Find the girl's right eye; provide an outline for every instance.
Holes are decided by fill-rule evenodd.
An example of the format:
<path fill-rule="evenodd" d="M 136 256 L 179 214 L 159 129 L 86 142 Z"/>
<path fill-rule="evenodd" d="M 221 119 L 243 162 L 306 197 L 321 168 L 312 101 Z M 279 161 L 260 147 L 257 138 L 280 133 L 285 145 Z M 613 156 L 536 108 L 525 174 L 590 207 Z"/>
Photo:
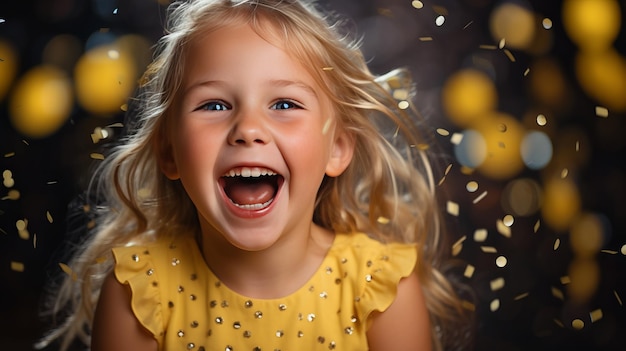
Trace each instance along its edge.
<path fill-rule="evenodd" d="M 218 101 L 211 101 L 204 104 L 197 108 L 197 110 L 216 111 L 225 111 L 230 109 L 225 103 Z"/>

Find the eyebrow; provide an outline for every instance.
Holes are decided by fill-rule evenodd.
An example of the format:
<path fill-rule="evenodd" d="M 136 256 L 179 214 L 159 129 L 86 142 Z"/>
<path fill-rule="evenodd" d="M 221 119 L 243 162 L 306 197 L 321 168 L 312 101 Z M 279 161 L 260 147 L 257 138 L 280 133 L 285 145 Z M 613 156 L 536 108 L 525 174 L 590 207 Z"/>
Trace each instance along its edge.
<path fill-rule="evenodd" d="M 309 85 L 301 81 L 284 80 L 280 79 L 281 80 L 270 80 L 270 85 L 278 87 L 284 87 L 295 86 L 295 87 L 303 89 L 316 98 L 318 98 L 318 96 L 315 90 Z"/>
<path fill-rule="evenodd" d="M 310 85 L 298 80 L 277 79 L 269 81 L 269 85 L 275 87 L 289 87 L 293 86 L 302 89 L 314 97 L 318 99 L 318 95 L 314 89 Z M 191 91 L 199 87 L 210 86 L 222 86 L 226 85 L 226 81 L 216 80 L 208 80 L 195 83 L 191 85 L 184 90 L 183 95 L 187 95 Z"/>

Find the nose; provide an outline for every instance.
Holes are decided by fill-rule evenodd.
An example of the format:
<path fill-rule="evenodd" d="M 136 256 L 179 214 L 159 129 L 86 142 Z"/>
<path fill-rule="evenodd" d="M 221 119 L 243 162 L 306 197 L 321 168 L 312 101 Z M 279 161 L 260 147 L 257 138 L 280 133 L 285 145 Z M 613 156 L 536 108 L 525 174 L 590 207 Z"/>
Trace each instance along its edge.
<path fill-rule="evenodd" d="M 235 117 L 233 125 L 228 138 L 228 143 L 231 145 L 251 146 L 256 144 L 260 145 L 267 144 L 271 139 L 270 133 L 267 131 L 265 123 L 265 118 L 262 112 L 258 111 L 253 111 L 249 109 L 240 110 Z"/>

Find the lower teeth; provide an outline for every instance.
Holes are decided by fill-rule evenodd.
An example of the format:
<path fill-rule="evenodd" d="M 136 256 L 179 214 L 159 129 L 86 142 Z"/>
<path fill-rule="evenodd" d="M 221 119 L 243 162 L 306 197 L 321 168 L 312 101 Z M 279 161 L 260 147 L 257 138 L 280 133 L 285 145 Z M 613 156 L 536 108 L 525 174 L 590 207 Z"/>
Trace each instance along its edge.
<path fill-rule="evenodd" d="M 247 210 L 259 210 L 265 208 L 270 205 L 273 202 L 273 198 L 262 204 L 238 204 L 233 202 L 233 204 L 239 208 Z"/>

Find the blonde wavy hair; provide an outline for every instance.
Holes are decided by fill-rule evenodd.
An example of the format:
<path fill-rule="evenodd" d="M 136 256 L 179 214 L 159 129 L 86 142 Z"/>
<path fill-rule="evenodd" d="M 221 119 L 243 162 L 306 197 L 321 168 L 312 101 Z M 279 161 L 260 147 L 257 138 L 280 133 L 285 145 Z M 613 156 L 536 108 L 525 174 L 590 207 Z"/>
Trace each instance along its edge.
<path fill-rule="evenodd" d="M 417 243 L 420 250 L 420 264 L 417 270 L 422 284 L 433 328 L 433 341 L 436 349 L 450 349 L 454 340 L 459 341 L 459 328 L 468 320 L 452 285 L 442 272 L 443 263 L 440 215 L 434 191 L 435 187 L 431 165 L 427 152 L 429 141 L 419 127 L 418 115 L 409 102 L 414 90 L 408 70 L 397 70 L 378 78 L 370 72 L 359 48 L 359 42 L 342 32 L 341 23 L 323 14 L 312 4 L 294 0 L 192 0 L 172 3 L 169 8 L 167 32 L 157 44 L 155 59 L 144 75 L 137 99 L 140 104 L 129 134 L 110 152 L 97 170 L 92 191 L 105 197 L 104 205 L 100 210 L 94 235 L 89 237 L 69 265 L 73 271 L 58 288 L 52 313 L 69 310 L 69 318 L 42 341 L 39 347 L 57 338 L 61 338 L 61 349 L 66 350 L 76 337 L 89 344 L 89 332 L 102 281 L 112 268 L 111 248 L 147 240 L 151 237 L 173 232 L 172 226 L 194 233 L 198 231 L 197 215 L 193 204 L 178 181 L 170 181 L 161 172 L 157 163 L 158 156 L 169 147 L 167 128 L 177 118 L 171 111 L 178 98 L 189 44 L 199 36 L 225 26 L 247 23 L 261 36 L 289 53 L 305 67 L 332 101 L 338 117 L 338 126 L 352 134 L 355 140 L 355 152 L 352 162 L 342 176 L 324 178 L 318 193 L 313 222 L 335 232 L 364 232 L 379 240 Z"/>

